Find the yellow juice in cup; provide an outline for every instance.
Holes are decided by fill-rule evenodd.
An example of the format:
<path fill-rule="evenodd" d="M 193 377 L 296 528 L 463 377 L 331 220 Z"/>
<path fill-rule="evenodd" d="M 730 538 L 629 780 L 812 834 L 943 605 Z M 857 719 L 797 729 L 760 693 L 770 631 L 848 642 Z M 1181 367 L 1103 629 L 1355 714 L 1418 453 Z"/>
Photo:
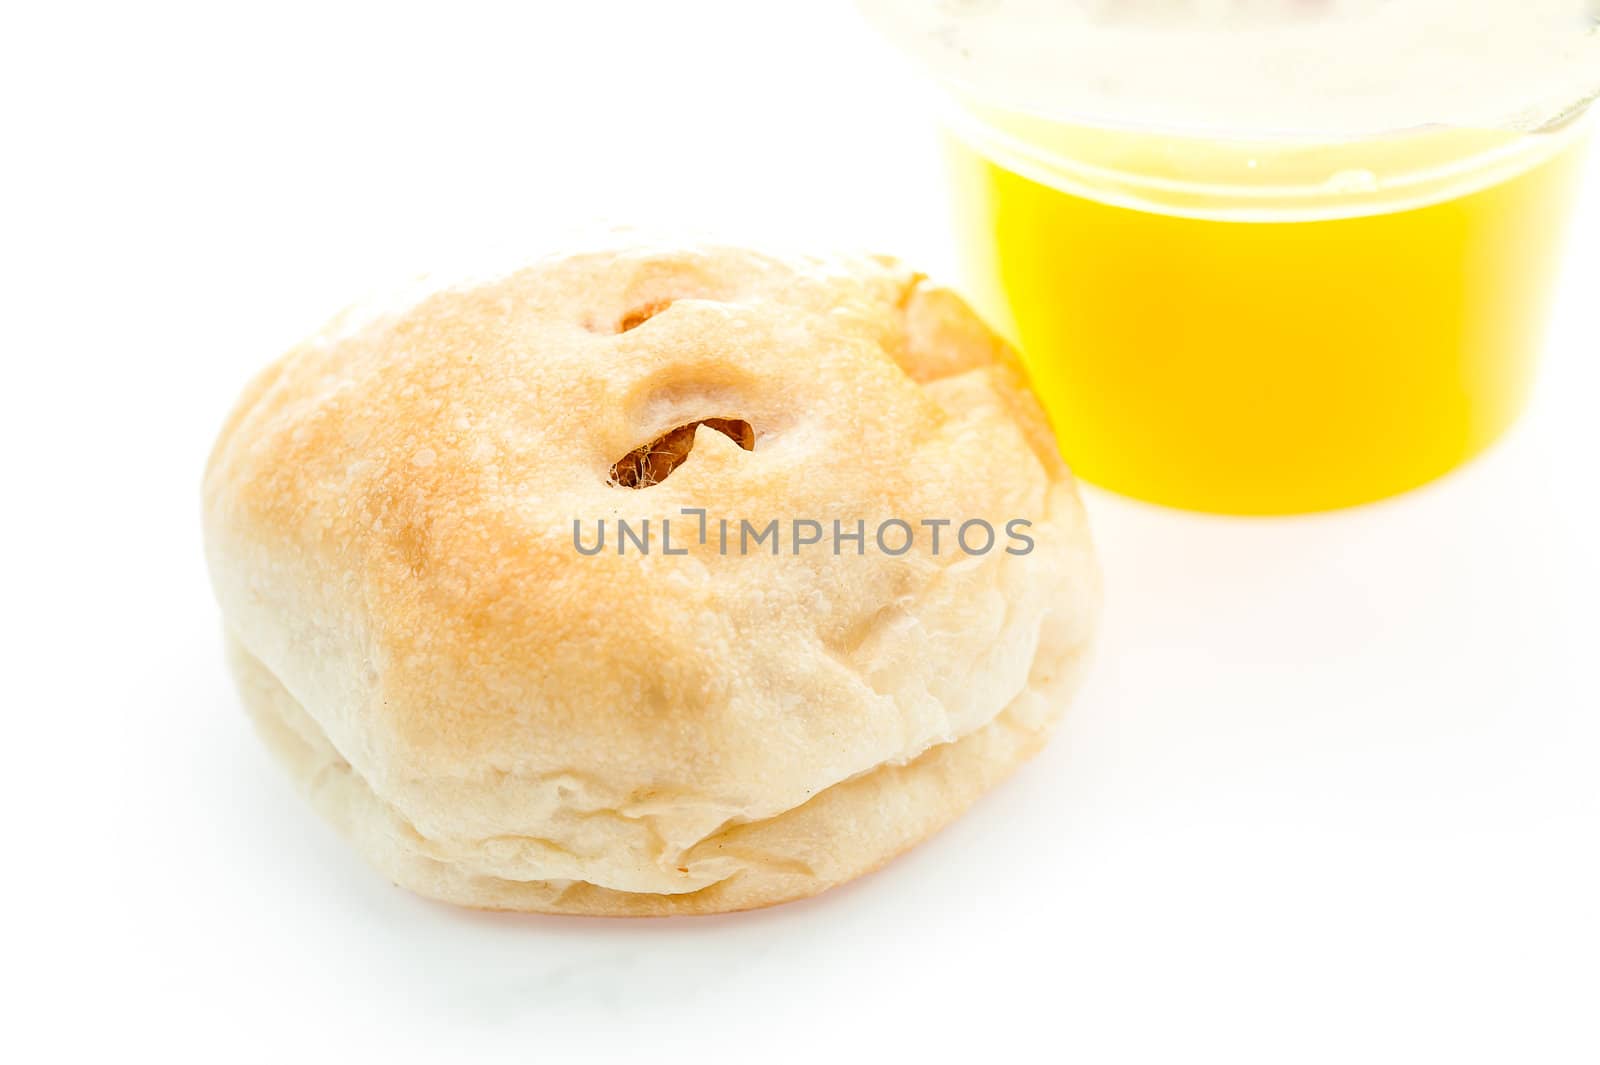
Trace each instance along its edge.
<path fill-rule="evenodd" d="M 1340 507 L 1396 494 L 1445 473 L 1485 449 L 1514 421 L 1528 394 L 1587 123 L 1536 134 L 1435 129 L 1331 143 L 1198 138 L 1072 126 L 965 104 L 951 116 L 949 146 L 966 283 L 978 306 L 1021 350 L 1069 462 L 1084 479 L 1130 496 L 1191 509 L 1242 514 L 1294 513 Z"/>

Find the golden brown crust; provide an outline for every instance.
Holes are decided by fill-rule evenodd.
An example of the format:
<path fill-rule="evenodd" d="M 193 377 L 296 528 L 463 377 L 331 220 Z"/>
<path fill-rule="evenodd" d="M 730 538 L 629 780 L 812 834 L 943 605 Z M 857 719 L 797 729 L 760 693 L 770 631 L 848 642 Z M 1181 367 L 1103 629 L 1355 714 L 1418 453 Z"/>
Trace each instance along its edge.
<path fill-rule="evenodd" d="M 1093 626 L 1098 584 L 1079 501 L 1013 358 L 956 298 L 885 259 L 782 259 L 734 249 L 632 247 L 554 259 L 469 288 L 445 289 L 400 312 L 345 326 L 292 352 L 250 386 L 215 447 L 205 484 L 208 555 L 249 705 L 309 786 L 323 809 L 392 877 L 423 893 L 475 906 L 595 913 L 715 912 L 797 898 L 872 868 L 948 821 L 1039 743 L 1069 694 Z M 578 554 L 572 521 L 673 519 L 675 540 L 692 526 L 682 507 L 732 519 L 840 521 L 1030 519 L 1031 554 L 728 553 L 688 540 L 686 555 Z M 618 462 L 659 440 L 673 440 L 670 470 L 644 488 L 618 483 Z"/>

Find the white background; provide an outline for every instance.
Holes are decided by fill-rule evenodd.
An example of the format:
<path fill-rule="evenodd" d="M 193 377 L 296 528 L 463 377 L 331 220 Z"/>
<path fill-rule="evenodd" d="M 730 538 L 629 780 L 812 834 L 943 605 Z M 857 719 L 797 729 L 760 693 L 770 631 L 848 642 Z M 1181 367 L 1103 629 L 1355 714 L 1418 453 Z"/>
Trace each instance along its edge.
<path fill-rule="evenodd" d="M 211 438 L 246 377 L 348 300 L 412 271 L 489 244 L 538 249 L 554 231 L 601 218 L 888 251 L 948 273 L 944 200 L 925 97 L 841 4 L 521 4 L 504 7 L 62 5 L 0 15 L 0 227 L 6 637 L 4 740 L 6 940 L 9 1060 L 84 1059 L 150 1048 L 173 1060 L 840 1059 L 949 1052 L 1097 1062 L 1592 1062 L 1600 1058 L 1600 757 L 1595 496 L 1600 489 L 1600 174 L 1591 167 L 1537 406 L 1511 438 L 1465 472 L 1395 502 L 1324 517 L 1274 521 L 1201 518 L 1087 493 L 1107 569 L 1109 603 L 1099 668 L 1050 748 L 959 823 L 883 872 L 809 902 L 731 917 L 628 922 L 483 915 L 416 900 L 369 871 L 304 807 L 255 741 L 227 681 L 198 538 L 198 480 Z"/>

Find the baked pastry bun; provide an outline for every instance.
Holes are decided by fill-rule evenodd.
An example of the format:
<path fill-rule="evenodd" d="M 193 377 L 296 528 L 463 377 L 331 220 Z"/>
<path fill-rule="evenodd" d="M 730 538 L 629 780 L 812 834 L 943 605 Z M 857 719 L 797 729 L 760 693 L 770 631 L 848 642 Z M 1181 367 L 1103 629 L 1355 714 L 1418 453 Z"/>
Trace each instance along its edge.
<path fill-rule="evenodd" d="M 315 804 L 385 876 L 425 896 L 476 907 L 596 915 L 708 914 L 803 898 L 875 868 L 949 822 L 1042 744 L 1081 675 L 1098 603 L 1098 575 L 1075 486 L 1014 357 L 955 296 L 886 258 L 782 258 L 734 248 L 626 246 L 550 258 L 489 281 L 438 289 L 401 309 L 346 319 L 289 353 L 250 384 L 218 438 L 204 478 L 205 545 L 239 687 L 260 732 Z"/>

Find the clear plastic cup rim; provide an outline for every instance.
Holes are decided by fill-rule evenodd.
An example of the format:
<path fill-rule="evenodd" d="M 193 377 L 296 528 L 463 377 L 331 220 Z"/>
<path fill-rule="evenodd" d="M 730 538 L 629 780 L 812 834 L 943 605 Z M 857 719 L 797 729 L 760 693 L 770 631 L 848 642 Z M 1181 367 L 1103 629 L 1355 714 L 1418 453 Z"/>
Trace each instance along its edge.
<path fill-rule="evenodd" d="M 1586 100 L 1557 121 L 1531 132 L 1503 131 L 1505 138 L 1488 147 L 1417 166 L 1381 172 L 1377 158 L 1386 145 L 1448 132 L 1450 127 L 1425 127 L 1349 136 L 1294 135 L 1230 135 L 1197 130 L 1127 127 L 1006 110 L 965 98 L 946 87 L 938 105 L 944 128 L 978 154 L 1028 180 L 1070 193 L 1134 208 L 1211 218 L 1275 221 L 1290 213 L 1296 218 L 1327 218 L 1364 216 L 1459 197 L 1503 182 L 1529 170 L 1585 137 L 1595 125 L 1595 111 Z M 1250 145 L 1347 148 L 1351 163 L 1317 181 L 1287 183 L 1198 181 L 1173 178 L 1102 165 L 1036 145 L 987 121 L 975 108 L 1048 123 L 1053 126 L 1227 144 L 1245 154 Z M 1373 168 L 1359 165 L 1365 150 L 1372 152 Z"/>

